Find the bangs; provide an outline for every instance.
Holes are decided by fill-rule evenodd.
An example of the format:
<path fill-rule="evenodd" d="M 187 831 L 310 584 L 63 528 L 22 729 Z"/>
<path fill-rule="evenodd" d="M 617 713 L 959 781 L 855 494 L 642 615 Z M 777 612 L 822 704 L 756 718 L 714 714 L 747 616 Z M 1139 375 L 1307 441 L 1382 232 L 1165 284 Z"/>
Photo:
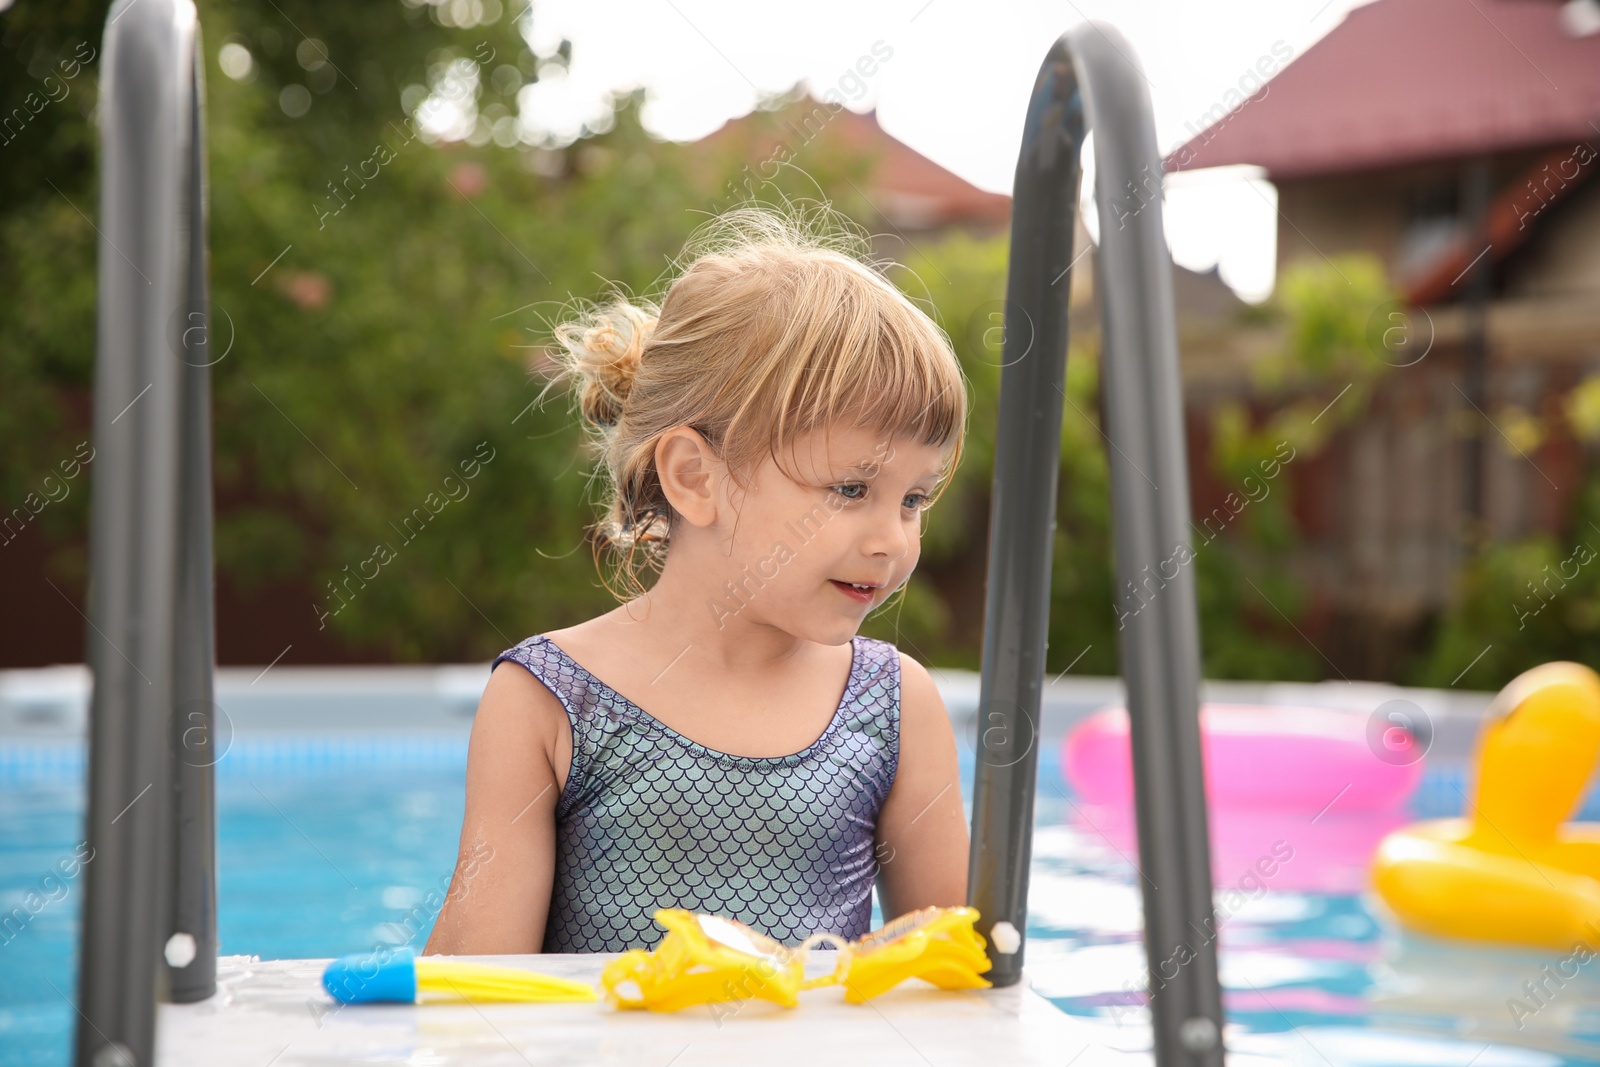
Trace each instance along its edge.
<path fill-rule="evenodd" d="M 967 391 L 964 375 L 943 332 L 891 283 L 868 268 L 839 256 L 826 253 L 807 257 L 808 268 L 787 279 L 792 285 L 779 287 L 771 312 L 787 311 L 766 361 L 767 376 L 754 393 L 765 394 L 756 409 L 777 413 L 766 429 L 767 452 L 777 461 L 780 450 L 800 435 L 834 426 L 858 426 L 889 438 L 900 438 L 937 448 L 955 445 L 947 460 L 947 471 L 957 464 L 965 426 Z"/>
<path fill-rule="evenodd" d="M 965 388 L 958 365 L 923 338 L 883 333 L 875 346 L 855 360 L 859 377 L 841 382 L 842 388 L 831 390 L 821 408 L 819 425 L 857 425 L 887 437 L 898 437 L 941 448 L 960 437 L 965 417 Z"/>

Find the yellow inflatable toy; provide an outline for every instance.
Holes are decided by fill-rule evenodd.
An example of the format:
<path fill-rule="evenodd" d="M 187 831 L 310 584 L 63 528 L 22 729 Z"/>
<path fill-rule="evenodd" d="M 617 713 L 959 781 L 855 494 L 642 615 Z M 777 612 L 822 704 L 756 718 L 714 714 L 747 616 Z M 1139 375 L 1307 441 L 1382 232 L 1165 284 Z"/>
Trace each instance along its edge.
<path fill-rule="evenodd" d="M 1600 752 L 1600 674 L 1576 662 L 1553 662 L 1527 671 L 1507 685 L 1491 705 L 1478 745 L 1476 790 L 1460 818 L 1414 823 L 1382 840 L 1373 860 L 1373 879 L 1378 894 L 1408 928 L 1431 935 L 1562 949 L 1583 945 L 1600 946 L 1600 823 L 1566 823 L 1578 805 Z"/>

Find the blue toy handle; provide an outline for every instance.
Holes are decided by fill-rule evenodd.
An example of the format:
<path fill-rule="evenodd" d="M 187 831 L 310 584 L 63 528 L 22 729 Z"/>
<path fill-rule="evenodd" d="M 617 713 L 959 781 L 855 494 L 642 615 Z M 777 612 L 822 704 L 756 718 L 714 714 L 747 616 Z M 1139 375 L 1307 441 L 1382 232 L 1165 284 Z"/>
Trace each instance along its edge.
<path fill-rule="evenodd" d="M 415 1003 L 419 995 L 414 950 L 407 945 L 389 950 L 344 956 L 332 961 L 324 971 L 323 984 L 328 993 L 341 1003 Z"/>

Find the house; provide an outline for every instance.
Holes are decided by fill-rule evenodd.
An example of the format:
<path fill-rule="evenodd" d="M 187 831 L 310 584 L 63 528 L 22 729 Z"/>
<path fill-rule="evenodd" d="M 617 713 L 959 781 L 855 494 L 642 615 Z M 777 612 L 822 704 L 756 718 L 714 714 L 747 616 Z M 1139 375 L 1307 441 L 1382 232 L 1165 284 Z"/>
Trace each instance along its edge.
<path fill-rule="evenodd" d="M 1339 672 L 1352 677 L 1387 677 L 1420 640 L 1431 618 L 1449 602 L 1456 566 L 1483 539 L 1562 533 L 1584 475 L 1583 452 L 1564 424 L 1559 401 L 1574 383 L 1600 369 L 1600 138 L 1600 6 L 1592 0 L 1379 0 L 1358 8 L 1240 105 L 1170 153 L 1168 171 L 1242 164 L 1259 166 L 1278 191 L 1278 267 L 1362 251 L 1378 256 L 1407 306 L 1375 309 L 1371 337 L 1405 342 L 1374 344 L 1373 357 L 1393 366 L 1366 418 L 1346 431 L 1302 477 L 1300 569 L 1321 604 L 1310 634 Z"/>

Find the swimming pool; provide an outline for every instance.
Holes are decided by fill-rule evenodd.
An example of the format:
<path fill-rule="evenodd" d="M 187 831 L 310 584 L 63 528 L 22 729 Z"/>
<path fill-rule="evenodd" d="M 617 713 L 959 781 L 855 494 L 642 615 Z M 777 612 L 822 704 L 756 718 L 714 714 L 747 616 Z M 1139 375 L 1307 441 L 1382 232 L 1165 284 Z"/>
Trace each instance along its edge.
<path fill-rule="evenodd" d="M 248 672 L 219 678 L 219 698 L 238 731 L 218 768 L 220 951 L 281 957 L 324 957 L 427 936 L 434 916 L 426 895 L 448 884 L 461 814 L 468 717 L 484 674 L 469 667 L 453 674 L 393 672 L 335 679 L 305 671 L 251 685 Z M 1334 810 L 1320 815 L 1218 817 L 1214 862 L 1230 1062 L 1551 1067 L 1600 1061 L 1600 981 L 1591 965 L 1557 987 L 1543 977 L 1563 954 L 1469 949 L 1400 935 L 1382 918 L 1365 888 L 1363 849 L 1397 818 Z M 1118 695 L 1115 680 L 1074 680 L 1053 686 L 1040 739 L 1040 781 L 1030 899 L 1028 971 L 1037 990 L 1096 1028 L 1107 1051 L 1149 1048 L 1148 1022 L 1138 994 L 1144 967 L 1135 843 L 1127 813 L 1086 807 L 1061 778 L 1058 750 L 1066 721 Z M 82 838 L 82 753 L 70 692 L 53 720 L 42 697 L 18 699 L 15 685 L 0 694 L 0 914 L 13 913 L 31 890 L 44 905 L 0 933 L 0 1064 L 66 1064 L 74 985 L 78 884 L 58 873 Z M 1462 730 L 1440 730 L 1434 759 L 1409 814 L 1435 816 L 1460 810 Z M 974 702 L 975 677 L 940 677 L 947 704 L 958 717 Z M 1225 699 L 1305 703 L 1306 694 L 1233 688 Z M 973 752 L 962 743 L 963 781 L 970 790 Z M 1546 992 L 1533 1001 L 1523 983 L 1543 981 Z M 1600 817 L 1600 803 L 1591 795 L 1584 816 Z M 1513 998 L 1536 1010 L 1513 1015 Z"/>

